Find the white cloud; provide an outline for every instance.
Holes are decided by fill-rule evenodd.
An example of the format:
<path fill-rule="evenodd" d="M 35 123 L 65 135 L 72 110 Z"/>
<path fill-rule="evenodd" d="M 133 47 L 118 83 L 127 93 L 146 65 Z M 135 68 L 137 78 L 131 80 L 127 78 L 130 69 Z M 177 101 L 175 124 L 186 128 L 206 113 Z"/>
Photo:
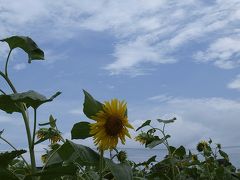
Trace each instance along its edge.
<path fill-rule="evenodd" d="M 228 84 L 227 87 L 231 89 L 235 89 L 240 90 L 240 75 L 238 75 L 235 79 Z"/>
<path fill-rule="evenodd" d="M 236 36 L 232 37 L 225 37 L 217 39 L 216 41 L 211 44 L 209 48 L 205 51 L 200 51 L 195 54 L 195 57 L 198 62 L 212 62 L 217 66 L 220 68 L 227 69 L 231 69 L 239 66 L 240 64 L 240 38 L 239 36 Z"/>
<path fill-rule="evenodd" d="M 40 1 L 36 1 L 24 0 L 20 3 L 16 2 L 9 2 L 5 0 L 1 0 L 1 6 L 0 21 L 3 25 L 0 29 L 1 35 L 8 35 L 14 33 L 24 32 L 37 33 L 42 40 L 58 39 L 60 42 L 70 38 L 79 37 L 80 30 L 105 31 L 115 36 L 117 40 L 114 49 L 113 55 L 115 58 L 114 62 L 106 65 L 105 69 L 109 70 L 112 74 L 117 74 L 131 71 L 136 74 L 144 74 L 145 64 L 151 65 L 177 62 L 174 54 L 189 45 L 193 44 L 211 47 L 207 51 L 214 60 L 215 65 L 222 68 L 234 68 L 239 63 L 220 59 L 230 55 L 221 53 L 220 56 L 211 54 L 215 45 L 210 43 L 220 41 L 222 37 L 229 38 L 235 34 L 239 34 L 237 22 L 240 18 L 240 2 L 237 0 L 221 1 L 217 1 L 210 3 L 197 0 L 190 0 L 182 2 L 178 1 L 155 0 L 146 2 L 133 0 L 129 1 L 85 1 L 87 0 L 80 1 L 74 0 L 53 2 L 44 0 Z M 29 7 L 29 11 L 22 11 L 26 6 Z M 201 52 L 204 53 L 205 51 L 198 52 L 198 57 L 202 57 Z M 194 52 L 189 52 L 189 58 Z M 236 50 L 232 48 L 231 52 Z"/>
<path fill-rule="evenodd" d="M 20 63 L 15 65 L 14 64 L 13 69 L 15 69 L 17 71 L 22 70 L 26 68 L 26 64 L 24 63 Z"/>
<path fill-rule="evenodd" d="M 151 97 L 149 97 L 148 100 L 151 100 L 161 102 L 165 102 L 170 100 L 174 97 L 170 96 L 169 96 L 165 94 L 160 94 L 162 95 L 158 95 Z"/>
<path fill-rule="evenodd" d="M 78 109 L 73 109 L 69 111 L 70 114 L 77 115 L 84 115 L 82 108 L 76 108 Z"/>
<path fill-rule="evenodd" d="M 145 40 L 141 38 L 133 42 L 130 42 L 126 44 L 119 44 L 116 48 L 114 55 L 115 56 L 117 60 L 113 63 L 109 64 L 105 69 L 109 70 L 114 74 L 118 74 L 125 71 L 130 71 L 135 69 L 140 65 L 143 63 L 161 64 L 170 63 L 175 63 L 176 61 L 177 60 L 167 57 L 165 57 L 159 53 L 159 50 L 153 46 L 149 45 Z"/>
<path fill-rule="evenodd" d="M 169 124 L 166 129 L 171 136 L 170 142 L 175 145 L 184 145 L 190 148 L 194 148 L 197 142 L 202 139 L 208 140 L 208 138 L 212 138 L 216 143 L 221 143 L 225 146 L 231 145 L 235 145 L 240 136 L 237 134 L 240 123 L 238 120 L 240 115 L 240 101 L 228 99 L 214 97 L 210 98 L 181 98 L 173 97 L 168 100 L 159 102 L 158 104 L 154 103 L 153 105 L 149 104 L 137 105 L 133 106 L 129 112 L 129 119 L 133 121 L 134 127 L 139 127 L 144 121 L 151 118 L 154 125 L 159 127 L 160 125 L 156 120 L 157 118 L 166 119 L 177 117 L 177 121 L 173 124 Z"/>

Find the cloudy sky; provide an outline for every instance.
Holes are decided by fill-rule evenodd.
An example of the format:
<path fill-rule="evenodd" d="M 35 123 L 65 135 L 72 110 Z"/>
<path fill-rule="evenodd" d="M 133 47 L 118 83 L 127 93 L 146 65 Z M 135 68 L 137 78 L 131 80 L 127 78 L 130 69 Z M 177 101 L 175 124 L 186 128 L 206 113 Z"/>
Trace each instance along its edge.
<path fill-rule="evenodd" d="M 139 0 L 98 0 L 94 1 L 82 0 L 55 1 L 43 0 L 28 0 L 14 1 L 0 0 L 0 39 L 14 35 L 31 36 L 45 53 L 45 61 L 35 61 L 31 64 L 27 64 L 27 56 L 20 50 L 15 50 L 9 65 L 9 75 L 20 93 L 32 89 L 49 97 L 57 91 L 64 92 L 53 102 L 42 106 L 39 111 L 39 122 L 46 122 L 50 113 L 58 119 L 59 128 L 65 136 L 70 138 L 70 132 L 74 123 L 88 119 L 82 113 L 83 96 L 82 89 L 88 90 L 99 101 L 109 100 L 114 97 L 126 100 L 128 104 L 129 119 L 135 127 L 140 126 L 143 121 L 147 119 L 168 118 L 177 117 L 177 122 L 167 127 L 167 131 L 173 136 L 171 142 L 175 145 L 182 144 L 192 149 L 199 140 L 211 138 L 217 143 L 221 143 L 225 146 L 239 145 L 240 107 L 240 0 L 186 0 L 182 1 L 154 0 L 149 1 Z M 18 114 L 9 115 L 0 111 L 0 127 L 5 130 L 4 135 L 18 147 L 26 148 L 26 140 L 22 118 Z M 0 67 L 3 68 L 8 48 L 6 44 L 0 43 Z M 1 88 L 10 93 L 9 89 L 4 81 L 0 80 Z M 127 147 L 140 147 L 131 141 L 127 143 Z M 0 142 L 0 150 L 9 148 Z M 85 142 L 85 144 L 92 145 L 91 138 Z M 137 134 L 132 132 L 133 137 Z"/>

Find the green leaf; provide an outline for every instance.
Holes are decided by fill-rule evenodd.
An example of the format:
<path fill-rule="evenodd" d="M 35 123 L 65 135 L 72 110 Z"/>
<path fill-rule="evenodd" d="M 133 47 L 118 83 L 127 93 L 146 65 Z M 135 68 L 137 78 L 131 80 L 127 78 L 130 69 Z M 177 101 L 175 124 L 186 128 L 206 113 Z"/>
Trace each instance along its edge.
<path fill-rule="evenodd" d="M 167 120 L 158 119 L 156 120 L 160 123 L 169 124 L 167 123 L 172 123 L 176 120 L 175 116 L 173 119 Z"/>
<path fill-rule="evenodd" d="M 147 164 L 149 164 L 153 162 L 156 162 L 156 157 L 158 156 L 155 155 L 151 157 L 147 160 Z"/>
<path fill-rule="evenodd" d="M 81 122 L 74 124 L 74 125 L 71 131 L 71 135 L 72 139 L 85 139 L 92 136 L 89 132 L 90 132 L 90 123 L 88 122 Z"/>
<path fill-rule="evenodd" d="M 136 129 L 136 131 L 137 131 L 146 126 L 150 125 L 151 121 L 152 120 L 146 120 L 141 126 Z"/>
<path fill-rule="evenodd" d="M 53 129 L 54 128 L 56 127 L 56 123 L 57 119 L 54 119 L 52 115 L 50 115 L 49 120 L 49 122 L 45 123 L 40 123 L 37 125 L 42 126 L 50 125 Z"/>
<path fill-rule="evenodd" d="M 225 159 L 229 161 L 229 159 L 228 154 L 221 150 L 219 150 L 219 154 Z"/>
<path fill-rule="evenodd" d="M 0 95 L 0 109 L 10 114 L 14 112 L 21 112 L 21 110 L 18 104 L 19 103 L 25 103 L 27 107 L 29 107 L 38 108 L 41 104 L 52 101 L 55 98 L 62 93 L 60 92 L 55 93 L 52 97 L 48 99 L 44 96 L 32 90 L 29 91 L 21 93 L 16 93 L 8 95 Z"/>
<path fill-rule="evenodd" d="M 11 161 L 20 155 L 27 152 L 26 150 L 16 150 L 18 151 L 14 151 L 8 152 L 0 153 L 0 167 L 6 168 Z"/>
<path fill-rule="evenodd" d="M 10 113 L 10 114 L 14 112 L 21 112 L 21 110 L 17 104 L 12 100 L 10 95 L 0 95 L 0 109 L 6 112 L 6 113 Z"/>
<path fill-rule="evenodd" d="M 96 171 L 92 170 L 90 170 L 86 172 L 86 176 L 87 174 L 86 178 L 87 180 L 87 177 L 91 176 L 89 177 L 94 180 L 96 179 L 96 180 L 101 178 L 99 176 L 99 175 Z"/>
<path fill-rule="evenodd" d="M 158 156 L 155 155 L 151 157 L 148 159 L 148 160 L 141 163 L 138 163 L 135 167 L 141 166 L 145 166 L 150 164 L 151 163 L 156 162 L 156 157 Z"/>
<path fill-rule="evenodd" d="M 76 162 L 80 164 L 80 165 L 84 165 L 89 166 L 93 165 L 97 166 L 99 163 L 99 154 L 90 148 L 86 146 L 78 144 L 76 144 L 68 140 L 57 150 L 57 151 L 48 162 L 48 165 L 52 165 L 53 164 L 66 162 L 67 163 Z"/>
<path fill-rule="evenodd" d="M 157 146 L 158 145 L 163 144 L 161 143 L 165 142 L 166 139 L 170 138 L 170 135 L 166 135 L 165 137 L 161 139 L 153 140 L 151 143 L 147 144 L 147 147 L 152 149 L 153 148 Z"/>
<path fill-rule="evenodd" d="M 169 149 L 172 155 L 175 151 L 176 149 L 176 148 L 172 146 L 169 146 Z"/>
<path fill-rule="evenodd" d="M 91 119 L 92 119 L 92 116 L 94 116 L 100 111 L 103 109 L 103 104 L 93 98 L 87 91 L 83 90 L 85 97 L 83 107 L 83 111 L 86 116 Z"/>
<path fill-rule="evenodd" d="M 56 126 L 56 119 L 54 119 L 52 115 L 50 115 L 49 120 L 50 126 L 53 128 L 57 127 Z"/>
<path fill-rule="evenodd" d="M 179 157 L 183 158 L 184 156 L 185 154 L 186 156 L 186 151 L 184 147 L 182 146 L 180 146 L 180 147 L 176 149 L 175 154 L 176 155 Z"/>
<path fill-rule="evenodd" d="M 105 158 L 105 162 L 108 167 L 115 178 L 117 180 L 132 180 L 133 178 L 133 174 L 131 168 L 128 164 L 124 163 L 117 164 L 112 161 L 112 160 Z"/>
<path fill-rule="evenodd" d="M 71 176 L 75 175 L 78 169 L 78 167 L 72 164 L 64 166 L 59 166 L 55 167 L 55 166 L 47 168 L 43 172 L 39 172 L 32 175 L 30 176 L 41 176 L 41 180 L 45 180 L 54 179 L 58 177 L 60 177 L 66 175 L 73 175 Z"/>
<path fill-rule="evenodd" d="M 28 106 L 26 107 L 30 107 L 30 106 L 35 109 L 37 108 L 44 103 L 52 101 L 55 98 L 62 93 L 60 92 L 55 93 L 52 97 L 48 99 L 44 96 L 40 94 L 39 93 L 32 90 L 29 91 L 21 93 L 17 93 L 13 94 L 10 95 L 11 99 L 15 102 L 19 102 L 24 103 Z"/>
<path fill-rule="evenodd" d="M 5 168 L 0 167 L 0 178 L 3 180 L 18 180 L 20 179 L 16 177 L 14 173 L 9 170 Z"/>
<path fill-rule="evenodd" d="M 25 51 L 28 55 L 29 60 L 28 61 L 30 64 L 31 62 L 31 60 L 43 60 L 44 58 L 44 53 L 30 37 L 24 36 L 14 36 L 7 38 L 0 40 L 0 41 L 5 42 L 7 42 L 11 50 L 15 49 L 16 48 L 20 48 Z"/>
<path fill-rule="evenodd" d="M 220 166 L 216 169 L 216 175 L 218 179 L 223 179 L 224 175 L 224 167 Z M 231 177 L 231 179 L 232 179 L 232 178 Z"/>

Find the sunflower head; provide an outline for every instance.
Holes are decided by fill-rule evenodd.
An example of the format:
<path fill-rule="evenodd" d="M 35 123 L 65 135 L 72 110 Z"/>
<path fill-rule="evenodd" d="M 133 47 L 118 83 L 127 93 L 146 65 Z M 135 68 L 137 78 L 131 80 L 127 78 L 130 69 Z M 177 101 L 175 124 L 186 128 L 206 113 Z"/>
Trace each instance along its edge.
<path fill-rule="evenodd" d="M 150 133 L 146 133 L 142 131 L 142 132 L 135 137 L 135 140 L 141 143 L 141 144 L 146 146 L 146 145 L 154 140 L 154 135 Z"/>
<path fill-rule="evenodd" d="M 148 137 L 147 133 L 142 132 L 136 136 L 135 139 L 135 140 L 139 142 L 143 145 L 147 143 L 147 135 Z"/>
<path fill-rule="evenodd" d="M 127 153 L 124 151 L 120 151 L 117 155 L 117 160 L 118 158 L 119 162 L 123 162 L 126 161 L 127 157 Z"/>
<path fill-rule="evenodd" d="M 194 154 L 191 156 L 191 160 L 194 162 L 198 160 L 198 156 Z"/>
<path fill-rule="evenodd" d="M 197 150 L 200 152 L 201 152 L 208 147 L 209 147 L 208 143 L 205 141 L 200 141 L 197 146 Z"/>
<path fill-rule="evenodd" d="M 37 132 L 36 134 L 38 139 L 49 139 L 49 141 L 53 144 L 59 142 L 61 139 L 61 135 L 60 131 L 57 130 L 53 128 L 40 128 Z"/>
<path fill-rule="evenodd" d="M 110 101 L 106 101 L 103 106 L 103 110 L 99 111 L 95 116 L 92 116 L 92 119 L 96 121 L 96 123 L 91 124 L 90 130 L 90 134 L 92 134 L 94 139 L 94 143 L 97 145 L 100 150 L 103 150 L 112 149 L 116 147 L 118 143 L 118 139 L 120 139 L 123 145 L 124 143 L 125 145 L 125 136 L 127 136 L 131 139 L 129 132 L 128 133 L 128 128 L 132 128 L 133 130 L 133 127 L 129 124 L 126 112 L 127 112 L 127 107 L 125 102 L 124 101 L 120 101 L 116 99 L 114 99 Z"/>

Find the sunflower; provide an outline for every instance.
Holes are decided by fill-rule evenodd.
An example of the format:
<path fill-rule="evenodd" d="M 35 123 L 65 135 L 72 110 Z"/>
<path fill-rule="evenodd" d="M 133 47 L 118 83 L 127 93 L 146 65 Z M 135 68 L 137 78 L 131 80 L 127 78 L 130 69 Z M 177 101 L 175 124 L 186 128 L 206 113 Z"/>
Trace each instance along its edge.
<path fill-rule="evenodd" d="M 135 137 L 135 140 L 139 142 L 143 145 L 147 143 L 148 135 L 147 133 L 141 132 L 140 134 Z"/>
<path fill-rule="evenodd" d="M 205 149 L 209 147 L 208 143 L 207 142 L 202 140 L 202 141 L 199 142 L 197 146 L 197 150 L 200 152 L 201 152 Z"/>
<path fill-rule="evenodd" d="M 96 121 L 96 123 L 91 124 L 90 130 L 90 134 L 92 134 L 94 139 L 94 143 L 97 145 L 100 150 L 103 150 L 112 149 L 116 147 L 118 143 L 118 139 L 120 139 L 123 145 L 124 143 L 125 145 L 125 136 L 127 136 L 131 138 L 127 128 L 132 128 L 133 130 L 133 127 L 129 124 L 126 112 L 127 112 L 127 107 L 125 101 L 120 101 L 116 99 L 112 99 L 111 101 L 106 101 L 103 106 L 103 110 L 99 111 L 95 116 L 92 116 L 92 119 Z"/>
<path fill-rule="evenodd" d="M 59 141 L 61 141 L 62 138 L 60 134 L 62 134 L 59 131 L 52 128 L 41 128 L 37 131 L 36 135 L 37 133 L 37 138 L 40 140 L 49 139 L 49 141 L 53 144 Z"/>
<path fill-rule="evenodd" d="M 146 145 L 150 143 L 155 139 L 153 134 L 151 133 L 146 133 L 142 131 L 142 132 L 135 137 L 135 140 L 141 143 L 141 144 L 146 146 Z"/>

